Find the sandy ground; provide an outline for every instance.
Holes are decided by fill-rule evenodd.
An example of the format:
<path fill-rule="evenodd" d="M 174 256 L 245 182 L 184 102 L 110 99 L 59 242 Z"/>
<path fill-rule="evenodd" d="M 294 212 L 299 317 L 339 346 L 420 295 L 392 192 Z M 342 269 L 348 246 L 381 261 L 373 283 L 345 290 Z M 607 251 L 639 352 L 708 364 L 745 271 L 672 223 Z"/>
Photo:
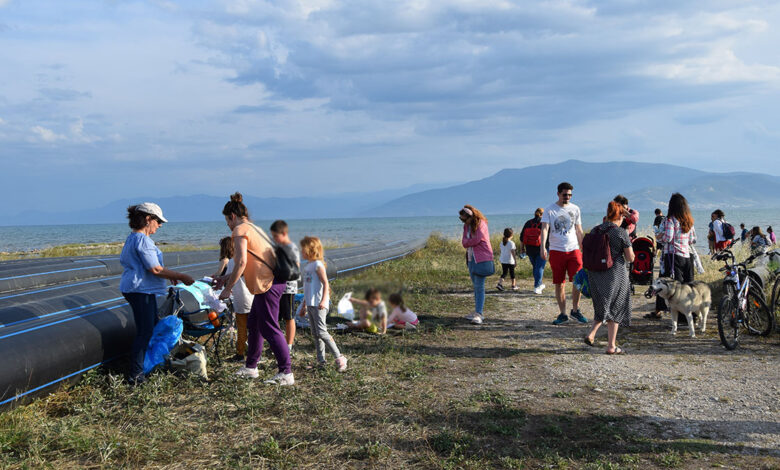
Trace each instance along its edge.
<path fill-rule="evenodd" d="M 635 432 L 652 439 L 671 440 L 690 439 L 722 444 L 732 452 L 780 456 L 780 335 L 776 332 L 766 338 L 747 337 L 736 351 L 726 351 L 719 342 L 715 311 L 710 313 L 706 332 L 690 339 L 686 326 L 672 336 L 668 313 L 662 321 L 641 318 L 654 306 L 640 294 L 633 297 L 634 312 L 631 327 L 619 330 L 618 342 L 627 354 L 620 356 L 606 356 L 606 327 L 599 331 L 596 348 L 582 342 L 590 327 L 573 321 L 559 327 L 550 323 L 558 315 L 550 287 L 541 295 L 532 294 L 529 283 L 520 282 L 518 292 L 499 292 L 492 288 L 488 292 L 491 308 L 487 308 L 483 326 L 473 326 L 463 319 L 456 324 L 457 342 L 466 359 L 451 359 L 454 390 L 491 388 L 503 390 L 540 413 L 561 411 L 604 414 L 624 417 Z M 461 375 L 463 369 L 457 365 L 478 360 L 483 373 Z M 593 312 L 591 301 L 583 298 L 582 311 L 591 320 Z M 470 293 L 450 294 L 465 297 Z"/>

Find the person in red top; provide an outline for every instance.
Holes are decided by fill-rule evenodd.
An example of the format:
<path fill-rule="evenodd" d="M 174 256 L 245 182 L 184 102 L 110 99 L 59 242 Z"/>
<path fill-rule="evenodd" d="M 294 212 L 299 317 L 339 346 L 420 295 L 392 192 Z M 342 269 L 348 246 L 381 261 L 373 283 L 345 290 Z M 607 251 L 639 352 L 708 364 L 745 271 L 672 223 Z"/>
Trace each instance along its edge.
<path fill-rule="evenodd" d="M 471 205 L 465 205 L 459 212 L 459 217 L 463 225 L 462 246 L 467 249 L 467 260 L 469 272 L 474 287 L 475 307 L 475 312 L 464 317 L 479 326 L 483 321 L 483 314 L 485 295 L 485 278 L 495 273 L 492 247 L 490 240 L 487 219 L 481 212 Z"/>
<path fill-rule="evenodd" d="M 532 270 L 534 279 L 534 294 L 541 294 L 546 287 L 542 281 L 546 260 L 541 257 L 541 235 L 542 217 L 544 213 L 544 208 L 537 208 L 532 219 L 526 220 L 520 235 L 521 244 L 519 252 L 526 253 L 532 266 Z"/>

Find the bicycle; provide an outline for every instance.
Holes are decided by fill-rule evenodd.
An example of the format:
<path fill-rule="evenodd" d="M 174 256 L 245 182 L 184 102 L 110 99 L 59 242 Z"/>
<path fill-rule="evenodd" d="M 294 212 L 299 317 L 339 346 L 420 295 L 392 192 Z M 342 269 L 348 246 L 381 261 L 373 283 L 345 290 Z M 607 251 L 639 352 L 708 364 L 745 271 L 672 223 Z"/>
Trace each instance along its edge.
<path fill-rule="evenodd" d="M 740 329 L 745 328 L 750 335 L 756 335 L 767 336 L 774 328 L 774 318 L 766 304 L 763 293 L 751 288 L 751 276 L 748 275 L 747 264 L 754 260 L 756 256 L 751 256 L 742 263 L 737 263 L 733 254 L 730 250 L 724 250 L 712 256 L 712 260 L 723 261 L 726 265 L 718 270 L 725 273 L 724 283 L 724 294 L 719 306 L 717 318 L 719 335 L 722 343 L 728 350 L 734 350 L 738 346 Z"/>

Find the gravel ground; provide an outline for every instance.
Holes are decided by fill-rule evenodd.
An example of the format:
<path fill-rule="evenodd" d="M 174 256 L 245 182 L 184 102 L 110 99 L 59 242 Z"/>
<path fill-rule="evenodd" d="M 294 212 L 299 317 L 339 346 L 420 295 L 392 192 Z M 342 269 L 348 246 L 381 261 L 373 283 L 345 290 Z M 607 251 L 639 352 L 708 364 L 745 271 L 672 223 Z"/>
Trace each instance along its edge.
<path fill-rule="evenodd" d="M 504 348 L 515 353 L 492 354 L 483 374 L 476 377 L 457 378 L 461 387 L 468 383 L 474 388 L 495 387 L 510 391 L 521 401 L 534 401 L 537 408 L 600 410 L 628 417 L 637 433 L 661 440 L 705 440 L 727 446 L 728 450 L 745 454 L 780 455 L 780 335 L 775 333 L 766 338 L 746 337 L 741 347 L 734 351 L 726 351 L 718 341 L 716 311 L 710 313 L 706 332 L 690 339 L 686 328 L 671 336 L 668 315 L 661 321 L 641 318 L 654 305 L 639 294 L 633 297 L 634 312 L 631 327 L 619 329 L 618 342 L 627 354 L 620 356 L 606 356 L 606 327 L 599 331 L 596 347 L 589 347 L 581 340 L 591 327 L 572 321 L 559 327 L 551 324 L 557 313 L 551 287 L 538 296 L 530 292 L 530 284 L 521 282 L 518 292 L 489 291 L 488 296 L 498 301 L 491 309 L 486 309 L 486 321 L 482 327 L 469 326 L 463 319 L 461 340 L 487 350 L 498 351 Z M 540 396 L 570 397 L 559 405 L 538 400 Z M 583 298 L 582 312 L 592 320 L 592 303 Z M 518 357 L 517 351 L 528 353 L 528 358 Z"/>

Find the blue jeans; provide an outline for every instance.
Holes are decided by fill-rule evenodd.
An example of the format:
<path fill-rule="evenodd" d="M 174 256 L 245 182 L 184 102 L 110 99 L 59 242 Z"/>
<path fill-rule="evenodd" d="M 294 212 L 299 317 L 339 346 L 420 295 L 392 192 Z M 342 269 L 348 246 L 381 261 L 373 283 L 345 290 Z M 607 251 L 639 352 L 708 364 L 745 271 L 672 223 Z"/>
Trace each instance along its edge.
<path fill-rule="evenodd" d="M 473 261 L 469 261 L 469 273 L 474 288 L 475 310 L 476 313 L 483 315 L 485 296 L 485 284 L 486 276 L 480 276 L 473 273 L 476 263 Z"/>
<path fill-rule="evenodd" d="M 158 320 L 158 313 L 156 297 L 154 294 L 134 293 L 122 293 L 132 308 L 136 330 L 136 334 L 132 344 L 128 376 L 128 380 L 132 382 L 140 382 L 144 380 L 144 361 L 146 350 L 153 333 L 153 330 Z"/>
<path fill-rule="evenodd" d="M 542 282 L 543 274 L 546 262 L 540 255 L 528 255 L 529 261 L 531 262 L 533 275 L 534 279 L 534 288 L 541 286 Z"/>

